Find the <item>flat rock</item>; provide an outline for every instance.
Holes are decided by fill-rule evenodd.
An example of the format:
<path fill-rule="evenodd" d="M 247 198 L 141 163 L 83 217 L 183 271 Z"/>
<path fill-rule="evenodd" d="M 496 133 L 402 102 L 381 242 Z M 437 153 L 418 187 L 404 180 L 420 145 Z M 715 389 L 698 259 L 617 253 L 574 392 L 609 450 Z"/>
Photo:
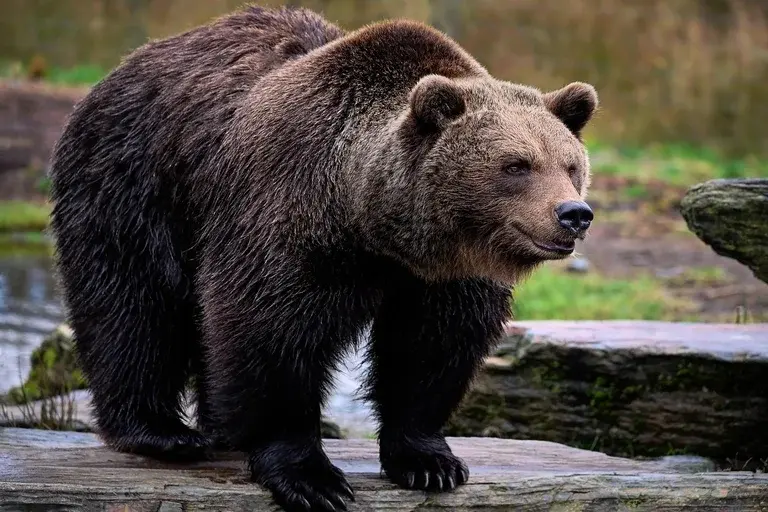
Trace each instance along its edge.
<path fill-rule="evenodd" d="M 656 456 L 685 453 L 710 457 L 724 467 L 765 467 L 768 463 L 768 437 L 754 434 L 768 431 L 768 324 L 710 324 L 622 321 L 590 322 L 548 321 L 544 322 L 514 322 L 508 326 L 507 336 L 485 367 L 459 411 L 454 415 L 447 430 L 450 435 L 474 436 L 481 435 L 520 439 L 541 439 L 623 456 Z"/>
<path fill-rule="evenodd" d="M 749 267 L 759 279 L 768 283 L 768 178 L 749 178 L 747 179 L 717 179 L 698 184 L 689 189 L 681 201 L 681 212 L 690 230 L 720 255 L 732 258 Z"/>
<path fill-rule="evenodd" d="M 722 324 L 683 322 L 638 321 L 517 321 L 509 324 L 506 330 L 507 338 L 500 348 L 500 353 L 508 353 L 509 349 L 516 350 L 530 344 L 553 344 L 565 347 L 588 350 L 619 350 L 650 355 L 697 355 L 735 362 L 748 360 L 768 362 L 768 324 Z"/>
<path fill-rule="evenodd" d="M 562 511 L 613 511 L 617 510 L 680 511 L 686 510 L 763 511 L 768 507 L 768 475 L 763 473 L 702 471 L 701 461 L 687 456 L 644 461 L 623 459 L 548 442 L 476 438 L 449 438 L 449 443 L 456 454 L 464 458 L 470 468 L 470 482 L 450 493 L 436 494 L 400 489 L 380 476 L 376 441 L 369 440 L 329 440 L 324 443 L 331 460 L 347 473 L 356 494 L 356 502 L 350 505 L 349 511 L 408 510 L 434 508 L 459 512 L 481 510 Z M 19 510 L 142 510 L 242 510 L 261 511 L 274 510 L 268 494 L 259 486 L 248 482 L 241 453 L 220 453 L 207 462 L 174 465 L 110 451 L 92 434 L 6 428 L 0 431 L 0 511 Z"/>

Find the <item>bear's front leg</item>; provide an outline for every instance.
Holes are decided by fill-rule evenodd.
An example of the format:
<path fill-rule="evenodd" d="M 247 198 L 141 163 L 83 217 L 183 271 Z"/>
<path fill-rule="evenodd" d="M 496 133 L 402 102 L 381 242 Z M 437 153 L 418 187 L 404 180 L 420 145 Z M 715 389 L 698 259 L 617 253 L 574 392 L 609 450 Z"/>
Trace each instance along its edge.
<path fill-rule="evenodd" d="M 450 490 L 467 481 L 470 471 L 461 459 L 453 455 L 441 432 L 442 428 L 465 394 L 478 368 L 502 333 L 504 323 L 510 316 L 509 290 L 486 281 L 471 280 L 437 284 L 429 284 L 408 276 L 394 283 L 386 293 L 372 329 L 367 397 L 373 402 L 380 421 L 379 440 L 382 469 L 392 481 L 405 488 L 441 491 Z"/>
<path fill-rule="evenodd" d="M 257 271 L 244 277 L 230 270 L 225 282 L 212 282 L 203 293 L 208 403 L 215 422 L 226 444 L 236 450 L 248 453 L 248 464 L 253 480 L 271 491 L 276 504 L 286 511 L 347 511 L 346 500 L 354 500 L 353 492 L 342 471 L 332 464 L 321 446 L 321 408 L 331 381 L 331 373 L 340 353 L 346 330 L 351 329 L 350 319 L 332 308 L 334 301 L 341 300 L 322 293 L 291 277 L 289 269 L 279 277 L 261 278 Z"/>

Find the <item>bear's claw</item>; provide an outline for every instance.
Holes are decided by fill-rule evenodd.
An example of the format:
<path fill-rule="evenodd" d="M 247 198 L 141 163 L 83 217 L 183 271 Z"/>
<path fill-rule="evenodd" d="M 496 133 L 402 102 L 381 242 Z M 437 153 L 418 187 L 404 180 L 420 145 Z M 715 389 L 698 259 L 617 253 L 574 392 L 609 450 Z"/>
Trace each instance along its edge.
<path fill-rule="evenodd" d="M 313 448 L 308 452 L 287 447 L 273 448 L 257 453 L 250 456 L 250 464 L 253 480 L 262 485 L 271 492 L 274 501 L 285 512 L 342 512 L 347 510 L 346 500 L 355 501 L 354 493 L 342 471 L 333 465 L 320 448 Z"/>
<path fill-rule="evenodd" d="M 435 438 L 418 442 L 412 438 L 407 441 L 387 441 L 383 442 L 384 453 L 382 460 L 382 468 L 385 475 L 396 484 L 406 489 L 423 490 L 440 492 L 452 490 L 468 481 L 469 477 L 469 471 L 465 463 L 458 457 L 454 456 L 443 439 Z"/>

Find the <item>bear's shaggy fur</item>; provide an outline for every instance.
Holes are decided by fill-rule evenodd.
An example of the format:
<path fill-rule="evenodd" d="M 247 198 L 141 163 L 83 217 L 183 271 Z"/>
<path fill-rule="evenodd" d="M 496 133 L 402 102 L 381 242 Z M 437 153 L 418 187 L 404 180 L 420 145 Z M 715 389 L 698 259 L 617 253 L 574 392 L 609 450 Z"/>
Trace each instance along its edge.
<path fill-rule="evenodd" d="M 510 285 L 544 260 L 566 257 L 589 224 L 582 199 L 589 184 L 589 162 L 579 134 L 598 106 L 594 88 L 578 82 L 549 93 L 495 79 L 454 41 L 427 26 L 409 21 L 388 21 L 347 34 L 308 10 L 248 8 L 177 36 L 148 43 L 131 54 L 77 105 L 54 151 L 51 174 L 58 267 L 81 361 L 92 391 L 99 432 L 114 449 L 160 457 L 197 457 L 214 441 L 247 453 L 252 478 L 267 487 L 285 510 L 342 510 L 353 494 L 342 472 L 331 464 L 320 446 L 320 416 L 335 364 L 368 325 L 372 325 L 366 390 L 378 416 L 381 465 L 390 479 L 406 488 L 448 490 L 468 480 L 468 469 L 448 446 L 440 432 L 509 318 Z M 196 384 L 200 431 L 189 429 L 180 418 L 180 395 L 191 376 Z"/>

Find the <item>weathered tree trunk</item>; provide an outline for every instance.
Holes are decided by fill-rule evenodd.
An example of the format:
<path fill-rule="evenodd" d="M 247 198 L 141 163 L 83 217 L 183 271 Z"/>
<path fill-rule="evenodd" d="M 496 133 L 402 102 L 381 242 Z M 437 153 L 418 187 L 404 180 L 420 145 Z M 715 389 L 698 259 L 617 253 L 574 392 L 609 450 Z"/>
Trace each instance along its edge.
<path fill-rule="evenodd" d="M 680 324 L 660 322 L 517 322 L 509 327 L 506 340 L 489 362 L 458 412 L 454 415 L 447 430 L 450 435 L 467 436 L 483 435 L 521 439 L 540 439 L 621 456 L 657 456 L 673 453 L 688 453 L 714 458 L 724 466 L 740 466 L 751 458 L 750 465 L 768 468 L 768 359 L 768 324 Z"/>
<path fill-rule="evenodd" d="M 681 202 L 681 212 L 690 230 L 720 255 L 732 258 L 749 267 L 759 279 L 768 283 L 768 178 L 760 179 L 725 179 L 711 180 L 691 187 Z"/>

